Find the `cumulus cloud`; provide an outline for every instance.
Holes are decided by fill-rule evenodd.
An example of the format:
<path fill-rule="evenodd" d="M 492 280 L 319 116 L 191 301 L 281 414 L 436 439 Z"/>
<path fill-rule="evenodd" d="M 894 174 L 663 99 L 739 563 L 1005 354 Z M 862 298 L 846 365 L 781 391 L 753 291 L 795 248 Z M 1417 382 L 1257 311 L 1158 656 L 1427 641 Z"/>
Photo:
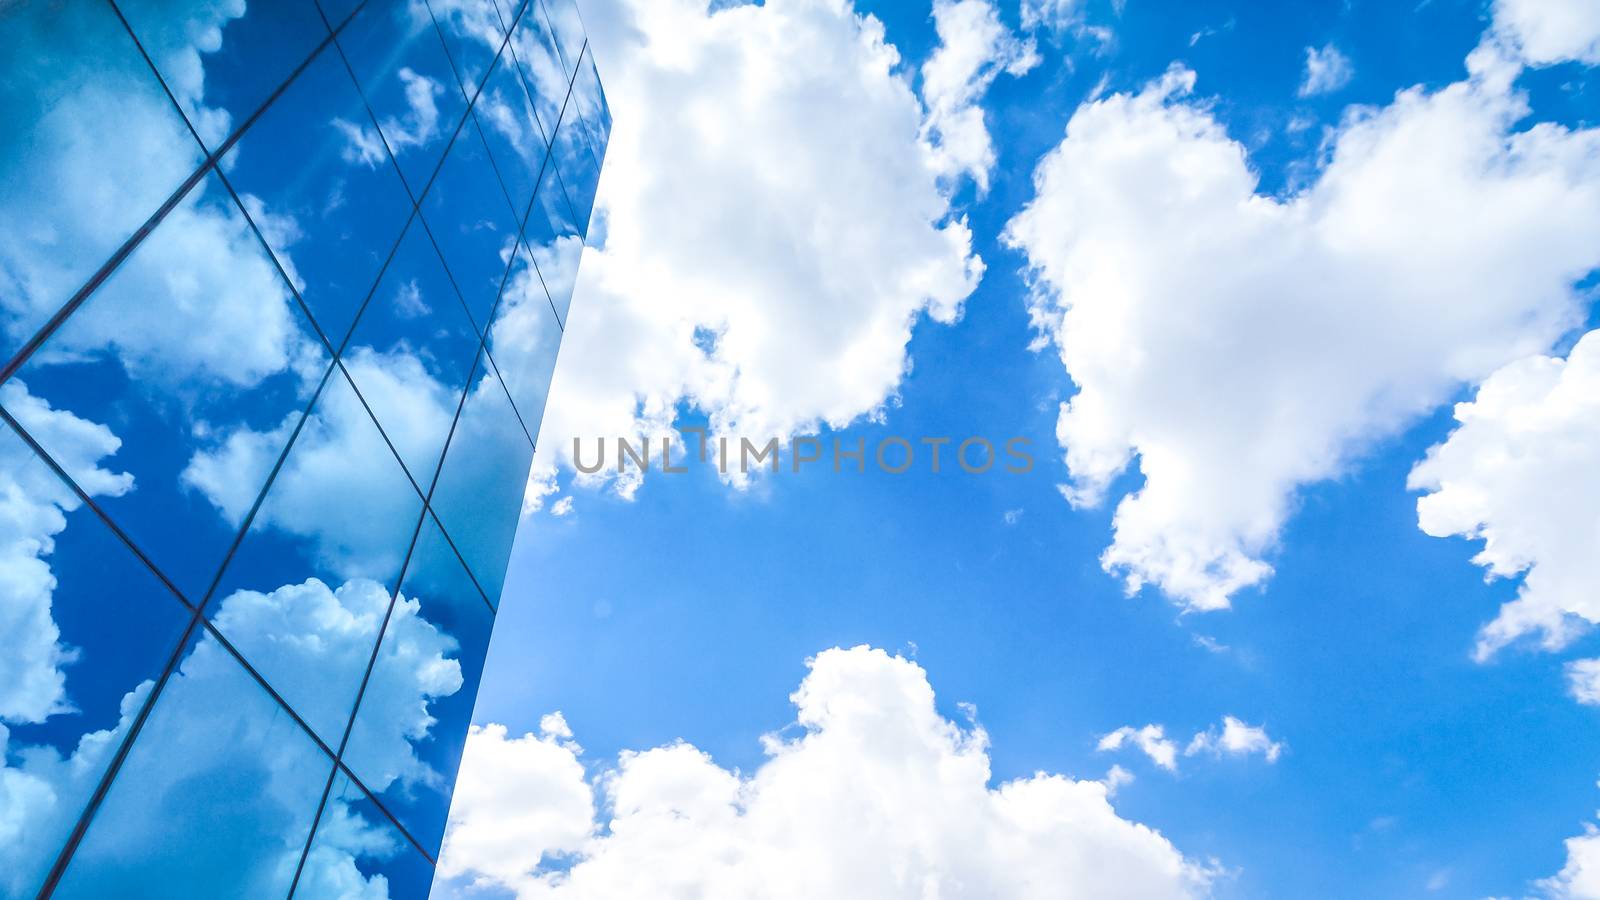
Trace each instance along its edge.
<path fill-rule="evenodd" d="M 1349 58 L 1331 43 L 1321 48 L 1307 47 L 1304 76 L 1298 91 L 1299 97 L 1309 97 L 1336 92 L 1346 86 L 1354 76 L 1354 70 Z"/>
<path fill-rule="evenodd" d="M 1338 476 L 1369 448 L 1512 360 L 1545 350 L 1579 322 L 1584 299 L 1573 285 L 1600 262 L 1600 131 L 1543 123 L 1521 128 L 1529 106 L 1511 82 L 1519 69 L 1490 41 L 1468 58 L 1469 78 L 1437 90 L 1408 88 L 1382 109 L 1352 109 L 1328 143 L 1327 159 L 1313 183 L 1291 197 L 1262 196 L 1246 151 L 1193 93 L 1195 73 L 1177 66 L 1139 92 L 1110 95 L 1083 104 L 1035 173 L 1036 196 L 1008 226 L 1007 240 L 1025 253 L 1034 286 L 1031 308 L 1042 346 L 1053 345 L 1079 392 L 1061 406 L 1057 427 L 1070 477 L 1063 491 L 1075 505 L 1099 505 L 1134 461 L 1143 480 L 1117 503 L 1113 542 L 1100 561 L 1133 592 L 1152 584 L 1189 610 L 1226 608 L 1233 595 L 1270 577 L 1269 557 L 1302 486 Z"/>
<path fill-rule="evenodd" d="M 1538 887 L 1549 896 L 1563 900 L 1595 900 L 1600 897 L 1600 828 L 1589 822 L 1582 834 L 1566 840 L 1567 860 L 1563 868 L 1557 875 L 1539 882 Z"/>
<path fill-rule="evenodd" d="M 779 436 L 846 424 L 880 409 L 892 397 L 909 365 L 905 347 L 917 321 L 953 322 L 983 271 L 964 220 L 954 219 L 926 136 L 924 111 L 875 17 L 858 15 L 845 0 L 779 0 L 761 5 L 617 0 L 587 19 L 614 23 L 591 33 L 615 117 L 596 214 L 604 246 L 586 253 L 579 279 L 579 301 L 566 331 L 556 394 L 545 417 L 540 469 L 569 462 L 573 436 L 666 435 L 681 403 L 704 410 L 715 432 Z"/>
<path fill-rule="evenodd" d="M 1103 736 L 1096 745 L 1100 752 L 1114 752 L 1128 745 L 1135 746 L 1159 766 L 1170 771 L 1176 771 L 1177 748 L 1175 743 L 1165 737 L 1163 726 L 1150 724 L 1141 727 L 1123 726 Z"/>
<path fill-rule="evenodd" d="M 0 425 L 0 646 L 7 648 L 0 656 L 0 723 L 39 723 L 52 714 L 69 711 L 63 667 L 73 655 L 60 641 L 60 633 L 51 613 L 56 581 L 46 560 L 54 547 L 54 538 L 66 528 L 66 515 L 79 508 L 81 502 L 9 427 Z M 13 379 L 0 387 L 0 403 L 27 431 L 56 449 L 57 461 L 89 496 L 120 496 L 133 489 L 133 476 L 101 467 L 103 461 L 117 452 L 122 442 L 104 425 L 87 421 L 31 395 L 23 382 Z"/>
<path fill-rule="evenodd" d="M 1547 65 L 1569 61 L 1578 61 L 1591 65 L 1600 64 L 1600 7 L 1588 0 L 1497 0 L 1494 4 L 1494 21 L 1496 26 L 1511 42 L 1528 62 L 1535 65 Z"/>
<path fill-rule="evenodd" d="M 1593 512 L 1600 504 L 1600 379 L 1600 333 L 1586 334 L 1564 359 L 1538 355 L 1509 364 L 1486 379 L 1472 400 L 1455 406 L 1456 429 L 1411 471 L 1408 486 L 1427 493 L 1418 500 L 1418 522 L 1423 532 L 1440 537 L 1456 535 L 1484 542 L 1474 560 L 1492 578 L 1523 576 L 1517 595 L 1480 634 L 1475 653 L 1482 660 L 1522 636 L 1537 635 L 1545 649 L 1559 649 L 1600 619 L 1600 524 Z"/>
<path fill-rule="evenodd" d="M 538 736 L 530 733 L 514 738 L 503 725 L 473 726 L 468 736 L 461 767 L 462 773 L 453 798 L 452 819 L 440 859 L 439 877 L 471 885 L 514 885 L 528 878 L 544 858 L 556 858 L 579 851 L 594 834 L 595 802 L 580 755 L 582 748 L 571 741 L 571 732 L 558 712 L 542 717 Z"/>
<path fill-rule="evenodd" d="M 1263 727 L 1250 725 L 1231 715 L 1224 717 L 1220 730 L 1215 726 L 1194 734 L 1183 750 L 1184 757 L 1206 754 L 1216 757 L 1261 754 L 1268 763 L 1275 763 L 1283 750 L 1282 744 L 1269 738 Z M 1126 746 L 1137 748 L 1159 767 L 1173 772 L 1177 770 L 1178 744 L 1166 737 L 1164 727 L 1158 724 L 1148 724 L 1141 727 L 1123 726 L 1103 736 L 1097 744 L 1097 750 L 1104 752 L 1118 751 Z"/>
<path fill-rule="evenodd" d="M 1270 738 L 1263 727 L 1249 725 L 1232 716 L 1225 716 L 1220 733 L 1215 727 L 1196 734 L 1185 749 L 1185 756 L 1207 753 L 1214 756 L 1246 756 L 1256 754 L 1263 756 L 1268 763 L 1275 763 L 1283 751 L 1283 744 Z"/>
<path fill-rule="evenodd" d="M 1019 898 L 1074 896 L 1171 898 L 1204 895 L 1214 868 L 1187 858 L 1156 831 L 1119 817 L 1107 799 L 1118 777 L 1086 782 L 1044 772 L 991 787 L 987 737 L 981 729 L 964 729 L 938 715 L 926 673 L 912 662 L 864 647 L 821 653 L 795 695 L 798 736 L 766 738 L 767 760 L 749 775 L 725 769 L 685 742 L 624 755 L 597 779 L 606 821 L 593 821 L 578 748 L 554 729 L 512 740 L 496 725 L 477 731 L 475 753 L 464 766 L 441 867 L 443 896 L 474 896 L 477 887 L 508 890 L 523 898 L 922 898 L 950 894 Z M 534 810 L 546 805 L 561 812 L 559 823 L 530 816 L 517 821 L 519 840 L 503 845 L 489 825 L 494 810 Z"/>
<path fill-rule="evenodd" d="M 1020 77 L 1040 63 L 1033 41 L 1019 39 L 1000 21 L 997 9 L 985 0 L 935 0 L 932 14 L 940 43 L 922 66 L 922 95 L 928 111 L 924 126 L 937 169 L 946 176 L 969 175 L 983 192 L 996 159 L 980 99 L 1001 72 Z"/>

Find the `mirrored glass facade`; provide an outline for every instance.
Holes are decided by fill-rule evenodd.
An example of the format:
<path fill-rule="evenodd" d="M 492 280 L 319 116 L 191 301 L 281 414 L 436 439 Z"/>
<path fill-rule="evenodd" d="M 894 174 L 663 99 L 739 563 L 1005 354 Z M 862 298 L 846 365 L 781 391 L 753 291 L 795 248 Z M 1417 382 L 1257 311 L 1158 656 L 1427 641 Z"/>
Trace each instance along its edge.
<path fill-rule="evenodd" d="M 0 11 L 0 443 L 0 897 L 416 897 L 427 896 L 607 143 L 611 119 L 575 0 L 16 0 Z"/>

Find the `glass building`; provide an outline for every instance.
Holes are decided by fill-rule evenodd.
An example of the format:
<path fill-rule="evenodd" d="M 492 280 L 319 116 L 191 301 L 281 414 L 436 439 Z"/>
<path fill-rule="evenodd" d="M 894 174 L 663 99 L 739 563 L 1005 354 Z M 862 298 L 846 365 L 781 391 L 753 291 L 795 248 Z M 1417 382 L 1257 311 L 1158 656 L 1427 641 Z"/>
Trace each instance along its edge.
<path fill-rule="evenodd" d="M 16 0 L 0 4 L 0 508 L 0 897 L 405 897 L 427 895 L 609 134 L 610 118 L 574 0 Z"/>

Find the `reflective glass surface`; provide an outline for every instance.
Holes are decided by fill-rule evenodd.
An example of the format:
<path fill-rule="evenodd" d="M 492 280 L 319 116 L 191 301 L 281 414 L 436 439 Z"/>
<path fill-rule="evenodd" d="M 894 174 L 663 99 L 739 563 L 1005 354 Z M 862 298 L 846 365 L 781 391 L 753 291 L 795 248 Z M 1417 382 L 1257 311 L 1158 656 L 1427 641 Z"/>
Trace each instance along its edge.
<path fill-rule="evenodd" d="M 244 201 L 276 257 L 291 276 L 311 315 L 335 348 L 344 340 L 411 214 L 411 200 L 386 149 L 365 139 L 375 132 L 365 104 L 336 52 L 323 52 L 313 61 L 223 157 L 227 178 Z M 293 167 L 284 166 L 285 158 L 296 161 Z"/>
<path fill-rule="evenodd" d="M 604 152 L 609 140 L 611 119 L 609 109 L 593 58 L 592 49 L 586 47 L 572 86 L 570 103 L 573 108 L 572 125 L 581 131 L 598 167 L 603 161 Z"/>
<path fill-rule="evenodd" d="M 487 323 L 507 270 L 508 259 L 517 230 L 511 202 L 491 166 L 487 151 L 477 129 L 469 124 L 451 149 L 432 189 L 422 205 L 422 216 L 441 251 L 446 268 L 464 300 L 473 322 L 481 327 Z"/>
<path fill-rule="evenodd" d="M 328 34 L 311 0 L 291 0 L 199 6 L 175 16 L 170 3 L 159 0 L 121 0 L 117 5 L 185 116 L 210 150 L 216 150 L 232 131 L 241 127 L 291 76 L 322 43 Z"/>
<path fill-rule="evenodd" d="M 54 893 L 57 898 L 285 897 L 326 781 L 329 758 L 282 706 L 249 675 L 210 632 L 200 632 L 161 691 Z"/>
<path fill-rule="evenodd" d="M 563 260 L 558 255 L 563 252 L 581 250 L 581 245 L 573 238 L 548 247 L 539 247 L 531 255 L 525 246 L 520 248 L 489 338 L 489 352 L 496 370 L 501 376 L 522 423 L 526 426 L 530 439 L 536 442 L 561 339 L 561 328 L 552 305 L 545 273 L 557 279 L 567 280 L 565 297 L 570 299 L 570 279 L 561 267 L 570 264 L 574 275 L 577 259 Z"/>
<path fill-rule="evenodd" d="M 431 484 L 478 349 L 479 338 L 433 244 L 417 220 L 406 233 L 347 346 L 341 363 L 423 493 Z"/>
<path fill-rule="evenodd" d="M 0 248 L 0 355 L 8 359 L 44 324 L 190 175 L 203 158 L 199 148 L 108 4 L 20 2 L 0 5 L 0 134 Z M 117 134 L 115 142 L 103 140 L 102 133 Z"/>
<path fill-rule="evenodd" d="M 346 900 L 353 897 L 388 898 L 395 900 L 419 900 L 428 896 L 433 873 L 429 862 L 350 778 L 341 771 L 332 786 L 292 896 L 298 900 Z"/>
<path fill-rule="evenodd" d="M 213 172 L 202 180 L 17 373 L 35 397 L 108 426 L 120 441 L 119 458 L 134 487 L 103 502 L 105 508 L 191 600 L 202 598 L 263 486 L 270 463 L 286 444 L 288 434 L 331 358 L 254 233 Z M 71 451 L 55 435 L 35 436 L 52 457 Z"/>
<path fill-rule="evenodd" d="M 8 425 L 0 424 L 0 649 L 0 791 L 6 814 L 0 833 L 0 898 L 34 897 L 64 841 L 86 805 L 152 681 L 160 676 L 192 616 L 185 607 Z M 0 388 L 0 395 L 30 433 L 75 434 L 75 449 L 61 464 L 92 499 L 130 490 L 131 480 L 118 467 L 113 439 L 108 428 L 24 397 L 25 387 L 15 380 Z"/>
<path fill-rule="evenodd" d="M 438 852 L 493 621 L 490 608 L 436 521 L 426 518 L 354 724 L 343 760 L 353 774 L 370 788 L 430 855 Z"/>
<path fill-rule="evenodd" d="M 214 626 L 265 677 L 326 744 L 337 746 L 342 737 L 415 531 L 423 501 L 347 379 L 335 369 L 298 432 L 258 512 L 230 562 L 206 611 Z M 299 640 L 284 642 L 286 634 L 299 635 Z"/>
<path fill-rule="evenodd" d="M 562 63 L 555 39 L 541 5 L 535 0 L 527 8 L 509 43 L 508 52 L 516 68 L 516 75 L 533 107 L 540 134 L 547 141 L 554 132 L 569 90 L 570 78 Z M 511 0 L 495 0 L 503 20 L 507 18 L 512 4 Z"/>
<path fill-rule="evenodd" d="M 530 438 L 497 375 L 481 360 L 443 462 L 430 504 L 485 594 L 496 599 L 500 594 L 533 450 Z"/>
<path fill-rule="evenodd" d="M 435 24 L 439 29 L 464 98 L 469 100 L 477 95 L 481 84 L 505 41 L 505 25 L 492 0 L 445 0 L 429 5 Z"/>
<path fill-rule="evenodd" d="M 413 196 L 420 196 L 465 114 L 466 105 L 439 34 L 423 3 L 372 3 L 358 11 L 336 38 L 372 111 L 377 124 L 363 123 L 353 137 L 371 159 L 387 150 L 395 156 Z"/>
<path fill-rule="evenodd" d="M 574 0 L 537 0 L 542 6 L 552 30 L 563 64 L 565 74 L 570 78 L 576 68 L 586 38 L 582 21 Z"/>
<path fill-rule="evenodd" d="M 424 897 L 429 887 L 575 277 L 610 120 L 574 5 L 564 0 L 249 0 L 192 9 L 151 0 L 71 3 L 0 1 L 0 298 L 0 834 L 0 897 Z"/>

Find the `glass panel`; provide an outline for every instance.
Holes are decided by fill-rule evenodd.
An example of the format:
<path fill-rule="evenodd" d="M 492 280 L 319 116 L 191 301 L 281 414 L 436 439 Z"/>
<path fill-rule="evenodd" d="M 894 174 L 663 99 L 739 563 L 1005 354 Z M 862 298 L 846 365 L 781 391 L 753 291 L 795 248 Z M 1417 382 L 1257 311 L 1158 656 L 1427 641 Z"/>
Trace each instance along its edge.
<path fill-rule="evenodd" d="M 204 157 L 108 3 L 0 3 L 0 152 L 0 293 L 0 359 L 8 360 L 185 181 Z"/>
<path fill-rule="evenodd" d="M 574 275 L 578 259 L 571 251 L 581 251 L 581 244 L 574 235 L 551 246 L 534 248 L 534 258 L 539 260 L 537 267 L 529 263 L 528 249 L 520 247 L 516 265 L 490 335 L 490 355 L 530 436 L 536 441 L 561 338 L 561 328 L 552 310 L 552 301 L 545 291 L 552 278 L 566 280 L 566 297 L 570 303 L 570 276 L 561 266 L 570 266 Z"/>
<path fill-rule="evenodd" d="M 349 900 L 356 897 L 424 900 L 428 895 L 434 868 L 349 777 L 341 771 L 334 782 L 293 896 L 297 900 Z"/>
<path fill-rule="evenodd" d="M 495 174 L 477 130 L 469 125 L 452 147 L 431 192 L 423 202 L 422 214 L 442 253 L 446 267 L 465 300 L 473 322 L 481 326 L 487 322 L 505 276 L 516 229 L 510 203 Z"/>
<path fill-rule="evenodd" d="M 538 0 L 544 8 L 550 27 L 554 34 L 563 64 L 563 70 L 569 79 L 574 72 L 586 38 L 584 28 L 576 6 L 572 0 Z"/>
<path fill-rule="evenodd" d="M 110 425 L 122 443 L 119 459 L 134 481 L 130 490 L 104 500 L 104 507 L 190 599 L 203 597 L 292 427 L 329 364 L 329 356 L 267 254 L 213 173 L 190 193 L 19 372 L 30 391 L 53 406 Z M 199 451 L 219 434 L 249 434 L 210 456 Z M 71 451 L 52 436 L 39 439 L 53 457 Z"/>
<path fill-rule="evenodd" d="M 580 122 L 573 117 L 571 106 L 562 122 L 553 145 L 552 154 L 557 162 L 560 182 L 564 187 L 571 204 L 571 211 L 579 232 L 586 234 L 598 186 L 599 170 L 596 158 L 590 150 Z"/>
<path fill-rule="evenodd" d="M 421 512 L 422 500 L 346 379 L 336 369 L 316 401 L 206 610 L 216 627 L 330 747 L 341 743 Z M 254 439 L 234 434 L 220 446 Z M 284 635 L 296 635 L 294 642 L 284 644 Z"/>
<path fill-rule="evenodd" d="M 118 6 L 186 115 L 209 148 L 216 149 L 234 128 L 241 127 L 322 41 L 328 34 L 311 0 L 187 5 L 175 10 L 167 0 L 122 0 Z"/>
<path fill-rule="evenodd" d="M 505 40 L 503 26 L 492 0 L 442 0 L 429 5 L 442 35 L 464 97 L 470 99 L 478 95 L 479 87 Z"/>
<path fill-rule="evenodd" d="M 378 141 L 364 104 L 337 53 L 329 51 L 316 58 L 224 158 L 225 171 L 279 259 L 292 274 L 310 312 L 334 347 L 342 342 L 413 210 L 410 199 L 382 142 Z"/>
<path fill-rule="evenodd" d="M 285 897 L 326 782 L 331 760 L 283 708 L 267 694 L 209 632 L 202 632 L 162 691 L 53 895 L 58 898 L 158 898 Z M 286 632 L 277 636 L 288 645 L 297 636 Z"/>
<path fill-rule="evenodd" d="M 524 232 L 526 246 L 537 263 L 540 278 L 563 327 L 569 310 L 584 242 L 584 238 L 572 221 L 571 208 L 553 171 L 547 171 Z"/>
<path fill-rule="evenodd" d="M 523 14 L 511 38 L 509 50 L 516 65 L 518 79 L 533 104 L 540 133 L 546 141 L 553 132 L 568 94 L 570 80 L 565 71 L 546 17 L 539 3 L 533 1 Z M 512 5 L 511 0 L 497 0 L 502 18 L 508 21 Z"/>
<path fill-rule="evenodd" d="M 429 853 L 437 855 L 493 623 L 492 613 L 435 521 L 430 516 L 425 520 L 370 681 L 358 711 L 343 761 L 364 782 Z"/>
<path fill-rule="evenodd" d="M 189 610 L 106 527 L 8 425 L 0 424 L 0 609 L 0 809 L 0 898 L 33 898 L 103 774 L 153 680 L 160 676 L 191 618 Z M 71 434 L 76 449 L 63 464 L 90 496 L 108 497 L 130 487 L 115 458 L 115 439 L 107 428 L 27 398 L 20 382 L 0 386 L 0 395 L 29 432 Z"/>
<path fill-rule="evenodd" d="M 533 454 L 530 440 L 495 373 L 481 361 L 446 454 L 430 505 L 490 601 L 498 601 Z"/>
<path fill-rule="evenodd" d="M 342 25 L 346 25 L 350 15 L 360 9 L 363 15 L 378 15 L 378 11 L 392 6 L 399 0 L 368 0 L 364 3 L 360 0 L 314 0 L 330 29 L 338 30 Z"/>
<path fill-rule="evenodd" d="M 353 335 L 341 362 L 422 491 L 431 485 L 479 347 L 479 337 L 420 222 L 412 223 Z"/>
<path fill-rule="evenodd" d="M 609 138 L 611 119 L 609 109 L 590 50 L 586 47 L 572 89 L 570 104 L 573 108 L 567 115 L 567 120 L 574 120 L 585 136 L 598 169 L 602 161 Z"/>
<path fill-rule="evenodd" d="M 453 74 L 440 37 L 424 3 L 393 3 L 361 10 L 340 33 L 338 41 L 378 122 L 378 129 L 364 132 L 366 146 L 382 149 L 379 134 L 396 158 L 413 197 L 421 195 L 467 108 Z"/>
<path fill-rule="evenodd" d="M 525 215 L 547 152 L 547 140 L 516 69 L 507 56 L 493 71 L 476 107 L 475 119 L 492 155 L 494 168 L 509 196 L 514 221 L 520 221 Z"/>

